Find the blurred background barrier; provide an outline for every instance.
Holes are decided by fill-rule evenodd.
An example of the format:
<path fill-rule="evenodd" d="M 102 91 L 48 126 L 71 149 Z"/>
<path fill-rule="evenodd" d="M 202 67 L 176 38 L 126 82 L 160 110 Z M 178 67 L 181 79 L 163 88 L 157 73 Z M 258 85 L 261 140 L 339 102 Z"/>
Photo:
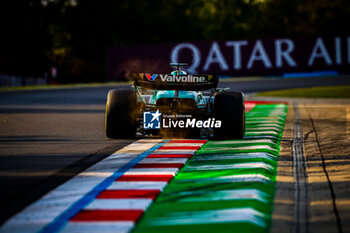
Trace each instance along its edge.
<path fill-rule="evenodd" d="M 154 73 L 165 73 L 170 71 L 169 62 L 186 62 L 190 65 L 184 69 L 193 74 L 203 73 L 232 76 L 276 75 L 285 77 L 314 76 L 345 74 L 350 74 L 350 37 L 314 37 L 292 38 L 280 38 L 237 40 L 203 41 L 199 42 L 169 43 L 152 44 L 121 46 L 113 46 L 108 48 L 107 62 L 108 80 L 120 80 L 127 79 L 133 73 L 143 72 Z"/>
<path fill-rule="evenodd" d="M 3 1 L 0 10 L 0 74 L 24 77 L 46 77 L 44 73 L 49 73 L 52 66 L 57 68 L 56 83 L 73 83 L 104 82 L 110 80 L 121 80 L 130 77 L 130 73 L 141 72 L 155 72 L 168 71 L 168 65 L 171 60 L 186 61 L 190 63 L 189 71 L 201 73 L 213 73 L 227 76 L 274 75 L 282 75 L 290 73 L 329 71 L 341 74 L 349 72 L 349 44 L 350 0 L 319 1 L 307 0 L 171 0 L 164 1 L 123 0 L 19 0 L 15 1 Z"/>
<path fill-rule="evenodd" d="M 0 73 L 0 87 L 9 87 L 24 86 L 43 85 L 49 84 L 48 81 L 50 81 L 46 78 L 40 77 L 25 77 L 10 75 L 1 75 Z"/>

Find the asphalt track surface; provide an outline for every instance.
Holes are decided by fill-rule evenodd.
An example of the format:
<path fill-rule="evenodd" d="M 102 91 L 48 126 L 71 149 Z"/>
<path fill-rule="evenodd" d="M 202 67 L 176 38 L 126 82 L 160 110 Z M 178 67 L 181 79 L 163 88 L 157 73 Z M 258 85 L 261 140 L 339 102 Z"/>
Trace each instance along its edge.
<path fill-rule="evenodd" d="M 28 91 L 0 92 L 0 184 L 2 188 L 0 196 L 0 224 L 4 221 L 49 191 L 73 177 L 80 172 L 121 148 L 133 142 L 133 140 L 115 140 L 107 139 L 104 134 L 104 111 L 107 91 L 115 87 L 108 86 L 104 87 L 94 87 Z M 350 78 L 345 78 L 333 77 L 329 78 L 277 79 L 231 82 L 224 82 L 219 85 L 223 87 L 229 87 L 233 90 L 240 90 L 247 93 L 269 90 L 302 87 L 333 85 L 350 85 Z M 124 86 L 114 88 L 129 88 Z"/>
<path fill-rule="evenodd" d="M 243 140 L 211 141 L 203 140 L 169 140 L 141 139 L 112 154 L 48 193 L 5 223 L 0 232 L 120 232 L 127 233 L 137 225 L 140 232 L 204 232 L 208 231 L 225 232 L 229 229 L 237 229 L 241 232 L 264 232 L 269 228 L 272 210 L 273 196 L 279 146 L 287 108 L 286 104 L 267 104 L 263 102 L 246 101 L 246 132 Z"/>

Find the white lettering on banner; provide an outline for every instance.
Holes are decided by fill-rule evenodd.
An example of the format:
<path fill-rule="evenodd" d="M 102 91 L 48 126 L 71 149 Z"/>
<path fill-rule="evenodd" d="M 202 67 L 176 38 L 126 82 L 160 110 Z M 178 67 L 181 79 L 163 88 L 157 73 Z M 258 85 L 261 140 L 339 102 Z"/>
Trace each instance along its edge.
<path fill-rule="evenodd" d="M 262 43 L 260 40 L 257 40 L 248 62 L 247 67 L 249 69 L 251 69 L 253 65 L 254 61 L 259 61 L 259 60 L 263 62 L 265 67 L 267 68 L 271 68 L 272 66 L 271 61 L 270 61 Z"/>
<path fill-rule="evenodd" d="M 317 38 L 316 42 L 311 55 L 308 62 L 308 66 L 312 66 L 314 62 L 315 58 L 323 58 L 325 61 L 327 65 L 332 65 L 332 61 L 328 52 L 326 48 L 322 39 L 323 38 L 319 38 L 321 37 Z"/>
<path fill-rule="evenodd" d="M 336 64 L 340 65 L 341 63 L 342 65 L 341 47 L 341 38 L 337 37 L 335 39 L 335 55 L 336 59 L 335 60 Z"/>
<path fill-rule="evenodd" d="M 276 67 L 282 67 L 283 65 L 283 57 L 288 64 L 288 65 L 292 67 L 296 67 L 297 65 L 295 61 L 293 59 L 290 54 L 294 49 L 294 43 L 292 40 L 288 39 L 278 39 L 276 40 L 275 41 L 275 57 Z M 282 50 L 282 44 L 286 44 L 287 45 L 287 49 L 286 50 Z"/>
<path fill-rule="evenodd" d="M 301 46 L 305 43 L 288 38 L 282 38 L 273 40 L 274 51 L 266 51 L 264 43 L 260 40 L 253 41 L 247 40 L 229 41 L 225 41 L 223 45 L 215 41 L 208 45 L 209 54 L 203 54 L 202 47 L 198 47 L 193 43 L 182 43 L 178 44 L 171 49 L 170 59 L 172 63 L 183 62 L 180 55 L 184 53 L 192 58 L 192 62 L 185 70 L 192 74 L 196 74 L 209 71 L 214 69 L 213 64 L 217 64 L 218 72 L 227 73 L 232 73 L 243 70 L 248 71 L 254 71 L 256 63 L 262 64 L 266 69 L 278 68 L 281 72 L 281 69 L 289 67 L 297 68 L 295 67 L 303 68 L 315 66 L 315 61 L 322 61 L 326 66 L 337 65 L 350 64 L 350 37 L 333 37 L 333 44 L 325 43 L 322 37 L 317 37 L 311 47 L 311 54 L 305 54 L 306 49 L 302 47 L 297 49 L 297 45 Z M 306 64 L 302 64 L 302 57 L 306 57 Z M 271 46 L 271 40 L 266 42 Z M 206 48 L 203 47 L 205 52 Z"/>
<path fill-rule="evenodd" d="M 245 41 L 228 41 L 226 42 L 226 46 L 232 46 L 233 48 L 233 68 L 237 70 L 240 70 L 242 67 L 241 51 L 241 47 L 244 46 L 248 45 L 248 41 L 244 40 Z"/>
<path fill-rule="evenodd" d="M 228 70 L 229 68 L 225 59 L 220 50 L 220 48 L 217 42 L 213 42 L 207 58 L 205 64 L 203 68 L 204 71 L 207 71 L 212 63 L 218 63 L 220 66 L 221 70 Z"/>
<path fill-rule="evenodd" d="M 170 56 L 171 63 L 178 63 L 179 61 L 179 52 L 183 49 L 189 49 L 192 53 L 192 65 L 183 69 L 189 72 L 189 73 L 196 74 L 198 73 L 196 69 L 197 69 L 200 64 L 201 60 L 201 54 L 199 49 L 194 45 L 190 43 L 180 43 L 173 48 L 171 52 L 171 58 Z"/>

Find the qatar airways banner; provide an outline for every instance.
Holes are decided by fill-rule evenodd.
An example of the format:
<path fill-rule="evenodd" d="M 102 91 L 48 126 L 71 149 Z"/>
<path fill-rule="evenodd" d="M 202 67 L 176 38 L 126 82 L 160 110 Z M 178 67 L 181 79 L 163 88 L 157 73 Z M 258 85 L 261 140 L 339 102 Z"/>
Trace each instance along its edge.
<path fill-rule="evenodd" d="M 346 37 L 326 37 L 304 38 L 285 38 L 241 40 L 210 41 L 175 43 L 166 43 L 123 46 L 113 46 L 108 49 L 107 62 L 108 80 L 120 80 L 131 77 L 135 73 L 166 73 L 170 71 L 169 63 L 185 62 L 190 65 L 185 69 L 191 74 L 207 74 L 237 76 L 268 75 L 282 75 L 288 73 L 308 72 L 319 71 L 332 71 L 340 73 L 350 73 L 350 36 Z"/>

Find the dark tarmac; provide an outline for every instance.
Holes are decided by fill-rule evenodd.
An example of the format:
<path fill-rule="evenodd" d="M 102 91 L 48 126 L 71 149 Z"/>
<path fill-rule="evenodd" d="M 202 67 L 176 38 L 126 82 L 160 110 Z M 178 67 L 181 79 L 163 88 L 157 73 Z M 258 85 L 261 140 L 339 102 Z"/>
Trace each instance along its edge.
<path fill-rule="evenodd" d="M 43 195 L 72 177 L 120 148 L 129 144 L 134 140 L 112 140 L 105 137 L 104 130 L 104 119 L 105 103 L 108 90 L 115 88 L 130 88 L 127 86 L 102 86 L 96 87 L 69 88 L 61 89 L 24 91 L 12 91 L 0 92 L 0 184 L 2 191 L 0 195 L 0 224 L 32 202 L 38 199 Z M 244 81 L 222 82 L 219 87 L 231 87 L 231 90 L 240 90 L 247 94 L 249 93 L 270 90 L 303 87 L 333 85 L 350 85 L 350 78 L 332 77 L 328 78 L 278 79 L 271 79 Z"/>

